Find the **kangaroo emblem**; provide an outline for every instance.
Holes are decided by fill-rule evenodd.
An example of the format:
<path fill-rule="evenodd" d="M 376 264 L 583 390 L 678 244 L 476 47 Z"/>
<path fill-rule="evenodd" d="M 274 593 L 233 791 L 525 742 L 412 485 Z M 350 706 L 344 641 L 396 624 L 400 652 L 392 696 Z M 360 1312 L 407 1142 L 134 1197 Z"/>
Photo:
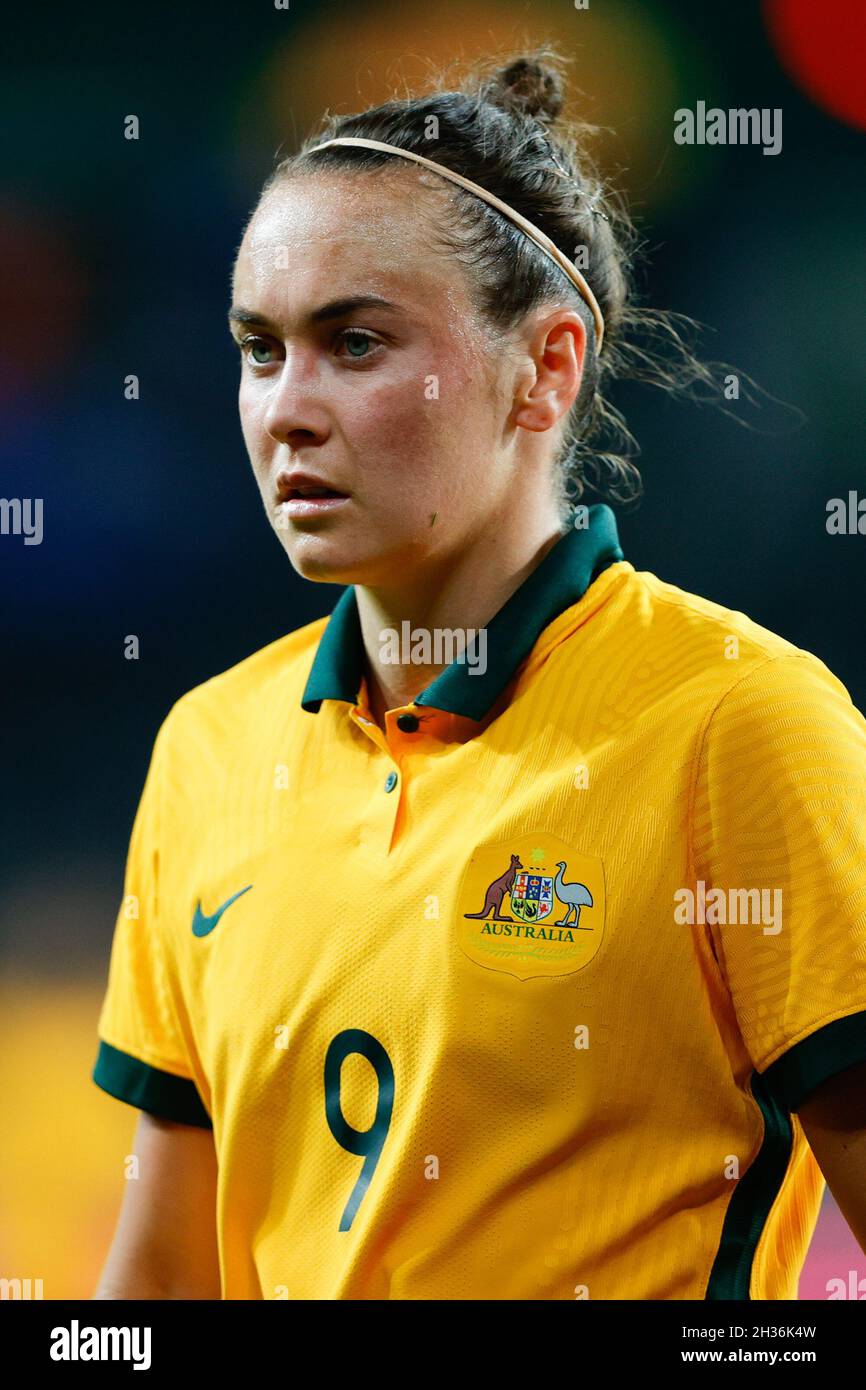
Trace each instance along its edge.
<path fill-rule="evenodd" d="M 599 952 L 604 937 L 607 907 L 604 861 L 569 844 L 543 826 L 516 833 L 494 843 L 476 844 L 466 858 L 453 909 L 453 937 L 465 957 L 477 966 L 520 981 L 573 976 L 590 965 Z"/>
<path fill-rule="evenodd" d="M 512 853 L 510 867 L 501 876 L 490 883 L 486 891 L 483 910 L 476 913 L 465 913 L 463 917 L 481 919 L 485 918 L 493 910 L 493 920 L 499 921 L 514 922 L 514 918 L 503 914 L 501 910 L 503 901 L 512 888 L 517 871 L 524 868 L 518 856 Z"/>

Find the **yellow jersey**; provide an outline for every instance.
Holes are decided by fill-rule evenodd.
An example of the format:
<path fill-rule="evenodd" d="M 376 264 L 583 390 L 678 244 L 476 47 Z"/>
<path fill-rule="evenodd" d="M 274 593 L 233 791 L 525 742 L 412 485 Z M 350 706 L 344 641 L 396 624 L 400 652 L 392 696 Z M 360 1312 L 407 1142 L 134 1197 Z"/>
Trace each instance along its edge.
<path fill-rule="evenodd" d="M 345 588 L 330 617 L 303 626 L 180 698 L 160 728 L 133 831 L 92 1076 L 108 1092 L 150 1113 L 212 1128 L 219 1169 L 216 1221 L 224 1299 L 793 1299 L 825 1185 L 795 1112 L 823 1078 L 866 1058 L 866 720 L 822 661 L 746 617 L 635 569 L 623 556 L 612 511 L 600 504 L 554 546 L 487 626 L 485 662 L 464 651 L 410 705 L 388 711 L 383 731 L 370 716 L 354 587 Z"/>

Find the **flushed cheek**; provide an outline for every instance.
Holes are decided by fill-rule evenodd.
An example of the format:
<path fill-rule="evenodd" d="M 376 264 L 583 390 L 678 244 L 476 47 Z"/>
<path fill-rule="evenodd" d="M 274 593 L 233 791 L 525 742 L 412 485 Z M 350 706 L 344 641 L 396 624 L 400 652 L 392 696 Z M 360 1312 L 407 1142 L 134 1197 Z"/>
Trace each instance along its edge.
<path fill-rule="evenodd" d="M 419 479 L 426 480 L 429 486 L 437 486 L 448 472 L 447 457 L 459 444 L 459 434 L 454 430 L 453 406 L 439 398 L 430 398 L 429 384 L 421 376 L 399 382 L 384 384 L 366 394 L 346 422 L 350 450 L 369 481 L 403 490 L 404 484 L 417 486 Z"/>

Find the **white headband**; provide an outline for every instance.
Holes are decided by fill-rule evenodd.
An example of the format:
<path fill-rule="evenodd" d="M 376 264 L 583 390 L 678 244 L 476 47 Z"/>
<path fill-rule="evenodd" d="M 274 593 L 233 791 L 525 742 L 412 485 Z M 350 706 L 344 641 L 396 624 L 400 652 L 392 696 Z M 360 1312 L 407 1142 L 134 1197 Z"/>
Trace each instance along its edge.
<path fill-rule="evenodd" d="M 331 145 L 353 145 L 388 151 L 426 166 L 473 192 L 513 221 L 561 268 L 578 290 L 592 312 L 596 330 L 596 352 L 600 353 L 604 337 L 604 319 L 597 300 L 584 276 L 545 233 L 507 204 L 471 180 L 425 157 L 400 147 L 361 137 L 339 137 L 322 142 L 305 153 L 314 153 Z"/>

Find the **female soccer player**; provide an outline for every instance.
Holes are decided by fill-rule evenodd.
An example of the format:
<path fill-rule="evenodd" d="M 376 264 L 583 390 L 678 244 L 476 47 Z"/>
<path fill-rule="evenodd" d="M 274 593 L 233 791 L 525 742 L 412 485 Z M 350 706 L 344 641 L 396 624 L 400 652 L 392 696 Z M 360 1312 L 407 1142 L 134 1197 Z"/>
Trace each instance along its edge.
<path fill-rule="evenodd" d="M 269 521 L 299 575 L 346 586 L 331 615 L 288 635 L 179 699 L 159 732 L 134 828 L 93 1079 L 139 1109 L 140 1180 L 130 1184 L 97 1297 L 268 1299 L 792 1299 L 826 1181 L 866 1249 L 866 721 L 824 663 L 746 617 L 636 570 L 623 554 L 608 504 L 580 505 L 585 480 L 613 501 L 635 494 L 637 474 L 625 453 L 604 447 L 605 429 L 624 430 L 604 394 L 616 375 L 714 382 L 670 336 L 668 360 L 637 346 L 629 227 L 595 177 L 576 131 L 555 128 L 563 97 L 560 65 L 548 53 L 519 59 L 464 86 L 338 118 L 275 169 L 246 229 L 235 266 L 231 328 L 240 350 L 242 430 Z"/>

